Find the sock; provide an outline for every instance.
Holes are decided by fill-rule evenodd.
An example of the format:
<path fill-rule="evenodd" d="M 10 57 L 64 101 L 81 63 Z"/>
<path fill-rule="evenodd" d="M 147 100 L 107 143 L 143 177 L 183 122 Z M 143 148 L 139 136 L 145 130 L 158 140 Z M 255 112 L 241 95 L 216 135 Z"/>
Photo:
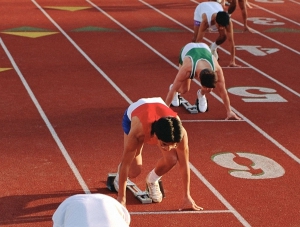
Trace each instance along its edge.
<path fill-rule="evenodd" d="M 215 42 L 211 44 L 211 50 L 216 50 L 218 46 Z"/>
<path fill-rule="evenodd" d="M 153 183 L 157 181 L 162 177 L 160 176 L 159 176 L 155 173 L 154 168 L 149 174 L 147 178 L 147 181 Z"/>

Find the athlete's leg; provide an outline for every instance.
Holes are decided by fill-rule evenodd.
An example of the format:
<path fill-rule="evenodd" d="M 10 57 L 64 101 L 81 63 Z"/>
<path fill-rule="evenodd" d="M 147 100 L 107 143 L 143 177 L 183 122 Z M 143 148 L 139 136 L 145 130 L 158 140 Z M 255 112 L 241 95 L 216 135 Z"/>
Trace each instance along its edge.
<path fill-rule="evenodd" d="M 244 31 L 249 31 L 249 29 L 247 23 L 248 14 L 247 13 L 247 5 L 246 7 L 247 0 L 238 0 L 239 6 L 240 7 L 243 19 L 244 27 Z"/>
<path fill-rule="evenodd" d="M 184 94 L 188 92 L 190 89 L 191 79 L 186 79 L 188 80 L 183 81 L 181 86 L 178 90 L 177 92 L 181 93 L 179 94 Z M 179 65 L 179 70 L 181 67 L 181 65 Z"/>
<path fill-rule="evenodd" d="M 157 163 L 155 169 L 155 173 L 159 176 L 161 176 L 165 174 L 173 168 L 176 164 L 178 160 L 176 149 L 164 150 L 163 150 L 160 148 L 162 152 L 163 157 L 160 158 Z"/>
<path fill-rule="evenodd" d="M 131 178 L 135 178 L 141 173 L 142 167 L 142 155 L 143 143 L 141 143 L 138 147 L 136 151 L 136 153 L 135 157 L 132 162 L 129 169 L 128 177 Z M 127 143 L 128 140 L 128 136 L 125 132 L 124 134 L 124 148 Z"/>
<path fill-rule="evenodd" d="M 220 44 L 224 43 L 227 38 L 226 31 L 224 28 L 225 27 L 218 27 L 219 36 L 217 38 L 215 42 L 217 46 L 222 45 Z"/>
<path fill-rule="evenodd" d="M 237 0 L 228 0 L 229 5 L 228 10 L 228 14 L 231 14 L 235 11 L 237 3 Z"/>
<path fill-rule="evenodd" d="M 198 21 L 194 21 L 194 33 L 193 37 L 192 42 L 196 42 L 199 30 L 200 26 L 200 22 Z"/>

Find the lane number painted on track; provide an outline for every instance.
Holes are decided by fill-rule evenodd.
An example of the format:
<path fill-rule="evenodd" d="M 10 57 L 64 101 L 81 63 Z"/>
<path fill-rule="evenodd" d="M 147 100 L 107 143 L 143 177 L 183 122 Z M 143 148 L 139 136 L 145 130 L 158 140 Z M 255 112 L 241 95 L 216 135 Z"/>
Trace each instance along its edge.
<path fill-rule="evenodd" d="M 244 50 L 249 52 L 250 53 L 255 56 L 266 56 L 267 54 L 271 54 L 276 52 L 280 50 L 277 48 L 262 48 L 261 46 L 245 45 L 238 45 L 236 46 L 235 46 L 237 50 Z"/>
<path fill-rule="evenodd" d="M 267 25 L 276 25 L 276 26 L 280 25 L 284 25 L 286 23 L 282 22 L 277 22 L 275 18 L 258 17 L 257 17 L 251 17 L 247 19 L 249 21 L 253 21 L 254 24 Z"/>
<path fill-rule="evenodd" d="M 229 169 L 228 173 L 234 177 L 248 179 L 264 179 L 277 178 L 282 176 L 286 173 L 283 167 L 273 160 L 267 157 L 260 155 L 251 153 L 243 152 L 238 152 L 234 153 L 228 152 L 223 153 L 219 153 L 212 156 L 212 160 L 217 164 L 225 168 Z"/>
<path fill-rule="evenodd" d="M 287 102 L 287 100 L 283 98 L 283 97 L 276 93 L 276 90 L 274 89 L 262 87 L 234 87 L 228 89 L 228 92 L 235 95 L 244 97 L 246 97 L 241 99 L 245 102 Z"/>

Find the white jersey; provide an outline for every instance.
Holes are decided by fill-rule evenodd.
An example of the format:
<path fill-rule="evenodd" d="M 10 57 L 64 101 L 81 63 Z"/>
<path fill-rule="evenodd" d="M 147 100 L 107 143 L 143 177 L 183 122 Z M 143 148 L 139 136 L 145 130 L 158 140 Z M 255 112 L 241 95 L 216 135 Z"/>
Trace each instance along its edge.
<path fill-rule="evenodd" d="M 109 196 L 102 194 L 79 194 L 70 197 L 63 201 L 59 206 L 53 215 L 52 219 L 53 221 L 53 227 L 128 227 L 130 223 L 130 215 L 126 208 L 113 198 Z"/>
<path fill-rule="evenodd" d="M 194 13 L 194 20 L 197 21 L 202 22 L 202 14 L 206 14 L 207 19 L 209 27 L 213 29 L 216 27 L 211 25 L 211 21 L 212 15 L 219 12 L 219 11 L 223 11 L 225 10 L 221 7 L 223 6 L 217 2 L 213 2 L 209 1 L 210 2 L 203 2 L 199 4 L 198 5 L 195 10 Z"/>

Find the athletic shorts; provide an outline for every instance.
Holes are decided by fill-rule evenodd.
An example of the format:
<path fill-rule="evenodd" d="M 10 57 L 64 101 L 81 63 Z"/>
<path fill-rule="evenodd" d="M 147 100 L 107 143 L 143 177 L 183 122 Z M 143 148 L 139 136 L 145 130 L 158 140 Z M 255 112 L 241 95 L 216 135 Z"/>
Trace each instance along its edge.
<path fill-rule="evenodd" d="M 200 27 L 201 22 L 199 21 L 194 20 L 194 25 Z"/>
<path fill-rule="evenodd" d="M 128 135 L 131 128 L 131 122 L 127 114 L 127 110 L 129 109 L 126 109 L 126 111 L 124 113 L 122 121 L 122 126 L 124 133 L 126 133 Z"/>

